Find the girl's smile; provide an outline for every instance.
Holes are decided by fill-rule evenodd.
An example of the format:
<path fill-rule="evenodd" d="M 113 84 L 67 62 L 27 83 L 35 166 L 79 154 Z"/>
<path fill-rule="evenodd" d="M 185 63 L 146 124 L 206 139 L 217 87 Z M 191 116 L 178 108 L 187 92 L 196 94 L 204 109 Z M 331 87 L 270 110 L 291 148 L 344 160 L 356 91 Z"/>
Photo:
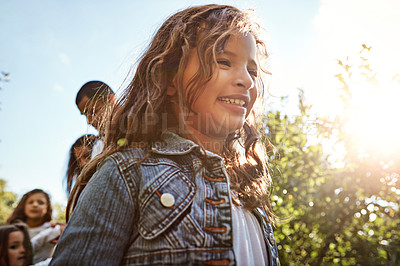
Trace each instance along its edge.
<path fill-rule="evenodd" d="M 245 107 L 246 103 L 246 101 L 242 99 L 238 98 L 221 97 L 219 97 L 218 100 L 225 102 L 229 104 L 233 104 L 237 105 L 241 107 Z"/>
<path fill-rule="evenodd" d="M 217 99 L 226 108 L 231 108 L 229 109 L 233 111 L 232 112 L 242 113 L 244 116 L 246 113 L 248 104 L 250 100 L 248 96 L 242 95 L 230 95 L 232 96 L 218 97 Z"/>

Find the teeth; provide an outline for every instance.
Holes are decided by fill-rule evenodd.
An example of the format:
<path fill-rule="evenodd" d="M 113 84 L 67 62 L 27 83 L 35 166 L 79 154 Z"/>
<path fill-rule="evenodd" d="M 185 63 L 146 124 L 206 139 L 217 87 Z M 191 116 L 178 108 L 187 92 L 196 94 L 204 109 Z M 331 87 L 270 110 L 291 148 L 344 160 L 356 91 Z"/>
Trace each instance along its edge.
<path fill-rule="evenodd" d="M 226 98 L 221 97 L 221 98 L 218 99 L 220 100 L 227 103 L 231 104 L 235 104 L 243 107 L 245 105 L 245 101 L 240 99 L 236 99 Z"/>

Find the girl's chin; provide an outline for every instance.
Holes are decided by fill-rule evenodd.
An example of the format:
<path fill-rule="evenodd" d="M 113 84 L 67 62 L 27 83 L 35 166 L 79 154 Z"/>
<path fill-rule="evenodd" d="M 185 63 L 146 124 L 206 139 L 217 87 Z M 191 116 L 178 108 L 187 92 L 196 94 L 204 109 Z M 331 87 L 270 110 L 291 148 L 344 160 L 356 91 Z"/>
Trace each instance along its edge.
<path fill-rule="evenodd" d="M 14 262 L 16 263 L 11 265 L 14 265 L 22 266 L 26 265 L 26 257 L 22 257 L 24 258 L 19 258 Z"/>

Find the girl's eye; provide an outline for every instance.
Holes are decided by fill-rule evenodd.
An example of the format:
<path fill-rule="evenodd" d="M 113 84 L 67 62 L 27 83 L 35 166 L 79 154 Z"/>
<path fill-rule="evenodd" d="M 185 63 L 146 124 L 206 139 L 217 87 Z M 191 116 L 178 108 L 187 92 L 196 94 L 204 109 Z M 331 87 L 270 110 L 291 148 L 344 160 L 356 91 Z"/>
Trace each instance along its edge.
<path fill-rule="evenodd" d="M 258 75 L 256 70 L 248 70 L 249 74 L 254 77 L 258 77 L 256 76 Z"/>
<path fill-rule="evenodd" d="M 12 245 L 8 248 L 13 249 L 17 249 L 18 247 L 18 245 Z"/>
<path fill-rule="evenodd" d="M 223 65 L 229 67 L 231 66 L 230 62 L 228 60 L 224 60 L 220 59 L 222 60 L 217 60 L 217 63 L 221 65 Z"/>

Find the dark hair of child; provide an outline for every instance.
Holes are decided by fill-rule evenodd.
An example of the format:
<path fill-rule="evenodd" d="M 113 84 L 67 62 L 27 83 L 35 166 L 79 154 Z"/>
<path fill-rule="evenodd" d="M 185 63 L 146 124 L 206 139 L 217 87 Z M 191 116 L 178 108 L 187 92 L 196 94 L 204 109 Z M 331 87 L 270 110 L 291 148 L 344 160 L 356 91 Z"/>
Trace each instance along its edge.
<path fill-rule="evenodd" d="M 87 134 L 80 137 L 79 137 L 71 147 L 69 153 L 69 158 L 66 175 L 66 190 L 68 195 L 71 192 L 72 186 L 74 179 L 78 177 L 81 172 L 83 168 L 79 163 L 79 160 L 82 158 L 77 158 L 75 152 L 73 151 L 77 148 L 85 146 L 89 147 L 90 152 L 92 150 L 92 146 L 96 139 L 96 136 L 91 134 Z M 88 156 L 90 160 L 90 153 L 89 153 Z"/>

